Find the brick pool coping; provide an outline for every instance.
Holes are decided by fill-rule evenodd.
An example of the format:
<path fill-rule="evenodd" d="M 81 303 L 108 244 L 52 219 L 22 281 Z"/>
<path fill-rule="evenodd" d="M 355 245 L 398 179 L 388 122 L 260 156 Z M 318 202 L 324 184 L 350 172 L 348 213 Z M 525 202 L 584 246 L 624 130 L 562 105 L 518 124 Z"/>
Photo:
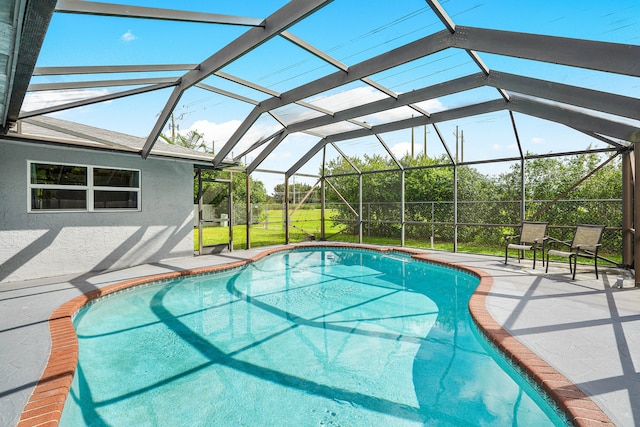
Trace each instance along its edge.
<path fill-rule="evenodd" d="M 73 324 L 73 318 L 80 309 L 92 301 L 107 295 L 130 288 L 159 281 L 237 268 L 256 261 L 274 253 L 301 248 L 289 245 L 266 250 L 251 258 L 219 265 L 158 274 L 119 282 L 78 296 L 59 306 L 49 317 L 51 348 L 48 362 L 42 375 L 21 414 L 17 427 L 58 426 L 66 399 L 70 390 L 78 361 L 78 340 Z M 407 254 L 418 260 L 434 263 L 469 272 L 478 277 L 480 282 L 468 304 L 471 316 L 481 331 L 514 365 L 518 367 L 548 394 L 573 425 L 586 427 L 614 425 L 607 415 L 583 392 L 564 376 L 508 333 L 489 313 L 486 306 L 486 299 L 493 284 L 493 277 L 484 271 L 457 263 L 440 260 L 422 252 L 405 248 L 389 248 L 352 244 L 323 244 L 319 245 L 306 245 L 301 247 L 329 247 L 367 249 L 382 252 L 399 252 Z"/>

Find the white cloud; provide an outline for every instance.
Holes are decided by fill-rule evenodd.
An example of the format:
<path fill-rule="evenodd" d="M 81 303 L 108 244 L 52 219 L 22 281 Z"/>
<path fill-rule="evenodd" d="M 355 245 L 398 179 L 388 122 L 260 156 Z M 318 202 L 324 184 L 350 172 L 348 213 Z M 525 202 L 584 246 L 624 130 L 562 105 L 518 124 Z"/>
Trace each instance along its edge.
<path fill-rule="evenodd" d="M 300 133 L 288 135 L 282 142 L 267 158 L 259 167 L 266 169 L 285 171 L 289 169 L 302 155 L 306 154 L 308 150 L 316 144 L 319 139 L 318 137 Z M 319 165 L 312 160 L 302 167 L 298 172 L 314 174 L 318 172 Z M 254 158 L 262 151 L 259 149 L 249 155 L 250 159 Z M 316 153 L 316 157 L 321 154 Z"/>
<path fill-rule="evenodd" d="M 443 111 L 446 109 L 443 103 L 438 99 L 432 99 L 424 101 L 414 104 L 426 111 L 430 113 L 439 112 L 439 111 Z"/>
<path fill-rule="evenodd" d="M 406 155 L 411 153 L 411 142 L 401 142 L 389 147 L 394 156 L 399 159 Z M 414 144 L 414 153 L 422 152 L 422 147 L 418 144 Z"/>
<path fill-rule="evenodd" d="M 365 121 L 370 124 L 375 125 L 384 123 L 388 123 L 411 118 L 420 114 L 408 107 L 401 107 L 376 113 L 375 113 L 358 119 Z"/>
<path fill-rule="evenodd" d="M 333 112 L 340 111 L 384 99 L 388 96 L 370 86 L 363 86 L 326 96 L 321 96 L 311 99 L 309 102 L 315 105 Z M 374 125 L 383 123 L 387 123 L 407 119 L 420 114 L 408 106 L 404 106 L 376 113 L 365 116 L 358 119 Z M 417 106 L 430 113 L 441 111 L 445 110 L 445 106 L 437 98 L 416 103 Z M 305 115 L 312 115 L 304 112 L 295 117 L 290 118 L 291 123 L 306 119 Z"/>
<path fill-rule="evenodd" d="M 98 90 L 94 89 L 72 89 L 70 90 L 57 90 L 49 91 L 31 92 L 26 95 L 22 106 L 22 110 L 27 111 L 32 111 L 56 105 L 62 105 L 68 103 L 90 98 L 93 98 L 109 94 L 108 89 L 102 89 Z"/>
<path fill-rule="evenodd" d="M 185 134 L 193 130 L 203 134 L 205 142 L 209 145 L 214 142 L 215 153 L 222 148 L 241 124 L 241 120 L 233 120 L 222 123 L 217 123 L 206 120 L 200 120 L 195 122 L 186 130 L 181 130 L 181 133 Z M 281 128 L 277 125 L 273 125 L 267 126 L 256 123 L 249 130 L 236 146 L 231 151 L 236 155 L 243 151 L 251 145 L 265 137 L 269 136 Z"/>
<path fill-rule="evenodd" d="M 194 130 L 203 135 L 204 139 L 208 146 L 213 142 L 216 153 L 231 136 L 241 123 L 241 120 L 234 120 L 222 123 L 216 123 L 205 120 L 200 120 L 195 122 L 186 130 L 181 131 L 182 135 Z"/>
<path fill-rule="evenodd" d="M 532 144 L 543 144 L 544 142 L 544 138 L 538 137 L 533 137 L 531 140 Z"/>
<path fill-rule="evenodd" d="M 492 149 L 495 151 L 499 151 L 501 150 L 501 146 L 499 144 L 495 143 L 493 144 L 492 145 Z"/>
<path fill-rule="evenodd" d="M 420 116 L 420 113 L 408 106 L 404 106 L 372 114 L 363 119 L 374 125 L 384 123 L 388 123 L 412 118 Z M 441 111 L 445 109 L 444 105 L 437 99 L 433 99 L 414 104 L 429 113 Z"/>
<path fill-rule="evenodd" d="M 343 110 L 388 97 L 381 92 L 369 86 L 362 86 L 327 96 L 321 96 L 311 99 L 309 102 L 315 105 L 329 110 L 334 112 Z"/>
<path fill-rule="evenodd" d="M 136 39 L 136 36 L 131 32 L 133 31 L 129 30 L 127 32 L 123 34 L 120 38 L 120 40 L 126 42 L 130 42 Z"/>
<path fill-rule="evenodd" d="M 291 159 L 293 155 L 294 154 L 290 151 L 285 151 L 281 152 L 274 154 L 274 159 L 280 159 L 284 160 Z"/>

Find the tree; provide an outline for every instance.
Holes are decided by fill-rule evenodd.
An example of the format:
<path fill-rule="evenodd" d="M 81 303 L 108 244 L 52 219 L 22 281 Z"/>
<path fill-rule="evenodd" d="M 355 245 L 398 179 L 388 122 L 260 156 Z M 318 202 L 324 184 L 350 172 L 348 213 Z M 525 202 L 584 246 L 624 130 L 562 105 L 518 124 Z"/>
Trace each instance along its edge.
<path fill-rule="evenodd" d="M 589 153 L 563 158 L 555 157 L 529 159 L 525 166 L 525 218 L 546 221 L 556 225 L 573 225 L 579 223 L 600 223 L 618 227 L 622 221 L 618 202 L 605 203 L 591 199 L 619 199 L 622 193 L 621 164 L 618 157 L 575 187 L 578 182 L 588 175 L 606 159 L 600 154 Z M 487 176 L 468 166 L 457 166 L 457 222 L 463 224 L 515 224 L 520 222 L 521 174 L 519 164 L 514 164 L 508 172 L 497 176 Z M 449 163 L 448 157 L 432 158 L 406 156 L 399 160 L 405 168 L 405 221 L 418 223 L 439 222 L 443 233 L 451 232 L 445 223 L 453 223 L 454 171 L 452 166 L 438 166 Z M 367 223 L 367 232 L 383 237 L 397 236 L 400 225 L 401 173 L 393 160 L 376 155 L 349 159 L 363 174 L 362 194 L 364 206 L 363 216 Z M 327 202 L 335 202 L 335 219 L 352 222 L 356 218 L 352 210 L 344 203 L 343 198 L 356 210 L 359 202 L 359 178 L 351 164 L 342 157 L 327 162 L 326 172 L 332 185 L 327 192 Z M 497 242 L 501 237 L 501 231 L 491 227 L 466 226 L 459 228 L 458 238 L 466 242 Z M 409 225 L 406 230 L 410 234 L 415 227 L 417 234 L 423 225 Z M 565 192 L 562 198 L 571 200 L 552 204 L 550 203 Z M 531 218 L 539 212 L 539 216 Z"/>
<path fill-rule="evenodd" d="M 526 205 L 525 219 L 548 221 L 551 225 L 600 224 L 614 227 L 618 227 L 623 223 L 619 200 L 622 196 L 621 160 L 619 156 L 581 182 L 586 177 L 605 161 L 605 157 L 595 153 L 586 153 L 564 158 L 538 158 L 527 161 L 525 168 L 525 195 Z M 520 183 L 520 167 L 514 164 L 510 171 L 499 176 L 497 181 L 505 200 L 519 200 L 521 196 Z M 563 236 L 561 229 L 553 236 L 562 239 L 568 239 L 570 235 Z M 519 216 L 514 214 L 511 223 L 518 222 Z M 615 199 L 611 202 L 607 202 L 602 199 Z M 560 201 L 552 203 L 560 195 Z M 613 241 L 613 245 L 619 244 Z"/>
<path fill-rule="evenodd" d="M 305 183 L 298 183 L 292 184 L 289 184 L 289 202 L 293 204 L 294 200 L 297 203 L 301 201 L 307 194 L 311 190 L 312 186 Z M 272 199 L 274 203 L 284 203 L 285 189 L 284 183 L 278 184 L 273 188 Z M 317 187 L 305 202 L 314 203 L 319 202 L 319 191 Z"/>
<path fill-rule="evenodd" d="M 212 141 L 210 150 L 206 143 L 203 134 L 198 132 L 195 130 L 191 130 L 185 135 L 173 132 L 171 136 L 169 136 L 161 133 L 160 138 L 169 144 L 181 146 L 190 149 L 207 153 L 214 154 L 213 147 L 213 141 Z"/>
<path fill-rule="evenodd" d="M 393 159 L 376 155 L 370 156 L 365 154 L 362 158 L 349 159 L 363 173 L 363 200 L 365 207 L 364 217 L 368 222 L 368 233 L 384 237 L 399 236 L 400 221 L 401 179 L 402 173 Z M 406 168 L 413 168 L 405 172 L 405 199 L 407 203 L 405 220 L 410 221 L 424 222 L 432 220 L 432 210 L 419 202 L 443 202 L 442 207 L 437 208 L 436 221 L 453 222 L 453 168 L 435 166 L 449 162 L 445 157 L 431 158 L 422 156 L 415 158 L 407 155 L 398 161 Z M 347 220 L 354 220 L 354 214 L 342 201 L 343 197 L 353 207 L 357 206 L 359 197 L 359 187 L 358 176 L 354 174 L 355 170 L 344 158 L 339 157 L 327 163 L 327 175 L 339 175 L 330 179 L 337 191 L 327 191 L 327 202 L 337 202 L 337 212 L 336 219 Z M 487 186 L 478 181 L 475 185 L 480 188 Z M 473 175 L 469 171 L 466 175 L 459 172 L 459 176 Z M 384 171 L 375 173 L 367 172 Z"/>
<path fill-rule="evenodd" d="M 243 172 L 232 172 L 220 170 L 203 170 L 203 178 L 210 179 L 218 179 L 226 181 L 231 180 L 232 184 L 232 200 L 234 204 L 246 204 L 246 174 Z M 250 178 L 251 194 L 251 203 L 263 203 L 269 199 L 263 182 Z M 203 191 L 207 203 L 216 204 L 222 203 L 226 198 L 226 192 L 214 191 L 215 183 L 203 182 Z M 194 203 L 197 203 L 197 178 L 195 181 Z"/>
<path fill-rule="evenodd" d="M 593 171 L 605 160 L 600 154 L 587 153 L 565 158 L 538 158 L 527 161 L 525 168 L 525 200 L 552 200 L 561 194 L 567 192 L 563 199 L 606 198 L 620 198 L 622 193 L 621 163 L 619 158 L 615 159 L 575 187 L 574 186 Z M 497 179 L 497 183 L 506 199 L 520 200 L 520 165 L 513 165 L 510 171 L 500 175 Z"/>

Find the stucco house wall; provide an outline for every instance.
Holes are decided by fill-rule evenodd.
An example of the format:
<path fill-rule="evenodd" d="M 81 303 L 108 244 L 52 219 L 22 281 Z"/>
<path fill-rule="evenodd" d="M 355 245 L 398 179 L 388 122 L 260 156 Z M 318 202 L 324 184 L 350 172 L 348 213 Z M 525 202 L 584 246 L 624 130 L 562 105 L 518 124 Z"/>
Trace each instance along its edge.
<path fill-rule="evenodd" d="M 172 258 L 193 255 L 193 164 L 182 160 L 155 158 L 142 159 L 139 155 L 0 140 L 0 282 L 22 280 L 59 275 L 120 268 Z M 141 210 L 134 212 L 28 212 L 28 160 L 46 163 L 68 163 L 140 170 L 141 191 L 140 200 Z"/>

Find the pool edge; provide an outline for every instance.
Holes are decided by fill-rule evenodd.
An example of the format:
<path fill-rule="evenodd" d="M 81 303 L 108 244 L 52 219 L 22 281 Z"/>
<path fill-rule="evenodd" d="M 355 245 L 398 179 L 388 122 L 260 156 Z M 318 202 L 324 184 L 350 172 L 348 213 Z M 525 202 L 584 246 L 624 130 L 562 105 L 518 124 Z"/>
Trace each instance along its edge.
<path fill-rule="evenodd" d="M 505 330 L 491 315 L 486 308 L 486 298 L 493 284 L 493 277 L 482 270 L 459 263 L 445 261 L 423 252 L 406 248 L 377 247 L 371 245 L 320 243 L 319 244 L 289 245 L 268 249 L 250 258 L 218 265 L 157 274 L 118 282 L 76 297 L 62 304 L 52 312 L 49 318 L 51 345 L 49 357 L 45 368 L 22 412 L 17 427 L 58 425 L 75 373 L 78 360 L 78 341 L 72 321 L 75 314 L 84 306 L 91 301 L 112 293 L 152 282 L 237 268 L 259 260 L 271 254 L 303 247 L 329 247 L 369 249 L 385 252 L 395 251 L 408 254 L 416 259 L 440 264 L 472 273 L 480 279 L 480 283 L 470 299 L 469 308 L 472 318 L 483 334 L 493 342 L 501 352 L 520 368 L 551 397 L 574 425 L 583 427 L 614 425 L 607 415 L 579 388 Z"/>

